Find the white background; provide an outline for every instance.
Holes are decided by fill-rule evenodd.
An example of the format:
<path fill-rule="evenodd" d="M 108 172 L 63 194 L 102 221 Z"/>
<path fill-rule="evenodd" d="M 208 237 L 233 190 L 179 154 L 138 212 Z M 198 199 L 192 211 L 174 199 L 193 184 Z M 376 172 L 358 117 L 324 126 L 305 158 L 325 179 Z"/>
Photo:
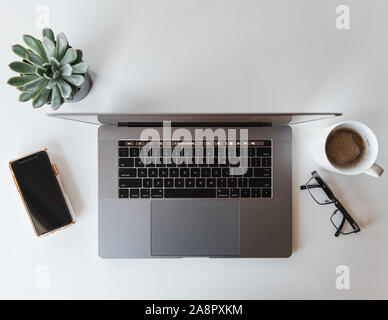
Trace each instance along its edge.
<path fill-rule="evenodd" d="M 48 107 L 33 111 L 30 103 L 22 104 L 17 101 L 18 91 L 5 83 L 12 73 L 6 65 L 17 59 L 10 50 L 11 45 L 21 42 L 24 33 L 41 36 L 36 26 L 38 4 L 48 5 L 51 25 L 55 32 L 65 31 L 73 47 L 83 49 L 94 78 L 94 87 L 88 98 L 78 104 L 62 106 L 61 112 L 122 112 L 126 113 L 195 112 L 345 112 L 344 118 L 362 121 L 372 128 L 378 136 L 381 148 L 378 163 L 388 167 L 388 110 L 388 1 L 346 0 L 351 10 L 351 30 L 337 31 L 335 8 L 343 1 L 329 0 L 206 0 L 122 1 L 116 0 L 18 1 L 2 0 L 0 6 L 1 49 L 0 54 L 1 139 L 0 164 L 0 298 L 40 298 L 221 299 L 313 299 L 388 298 L 387 207 L 387 177 L 376 179 L 366 176 L 346 177 L 319 170 L 364 229 L 360 234 L 335 239 L 329 219 L 329 211 L 314 204 L 307 194 L 297 188 L 308 179 L 312 170 L 317 169 L 309 150 L 310 141 L 320 129 L 338 120 L 301 125 L 294 129 L 294 255 L 287 260 L 210 260 L 206 259 L 170 260 L 100 260 L 97 251 L 97 127 L 47 118 Z M 57 164 L 77 215 L 77 224 L 69 229 L 41 239 L 35 237 L 8 169 L 9 160 L 47 146 L 52 158 Z M 351 290 L 337 290 L 335 286 L 337 265 L 347 265 L 350 269 Z M 36 268 L 42 265 L 50 268 L 50 288 L 44 291 L 36 287 Z"/>

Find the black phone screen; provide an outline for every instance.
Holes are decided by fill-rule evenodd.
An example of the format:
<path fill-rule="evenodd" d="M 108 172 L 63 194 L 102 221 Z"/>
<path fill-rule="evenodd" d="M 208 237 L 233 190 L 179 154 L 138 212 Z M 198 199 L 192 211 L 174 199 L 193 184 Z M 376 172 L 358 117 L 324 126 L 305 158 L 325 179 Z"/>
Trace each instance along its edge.
<path fill-rule="evenodd" d="M 63 227 L 67 226 L 73 222 L 73 219 L 63 195 L 59 184 L 47 154 L 44 150 L 35 154 L 11 163 L 12 169 L 25 203 L 29 212 L 31 220 L 38 234 L 42 235 Z"/>

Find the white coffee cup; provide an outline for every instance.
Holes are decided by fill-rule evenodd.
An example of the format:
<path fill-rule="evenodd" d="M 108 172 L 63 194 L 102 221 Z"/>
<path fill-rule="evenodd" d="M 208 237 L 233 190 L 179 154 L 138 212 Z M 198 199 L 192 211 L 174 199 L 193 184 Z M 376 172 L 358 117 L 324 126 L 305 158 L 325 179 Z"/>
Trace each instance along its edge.
<path fill-rule="evenodd" d="M 377 138 L 370 128 L 363 124 L 355 121 L 345 121 L 325 129 L 321 133 L 312 145 L 312 154 L 314 158 L 321 167 L 334 172 L 346 175 L 356 175 L 364 173 L 374 177 L 381 177 L 385 170 L 377 164 L 375 162 L 377 158 L 379 149 Z M 349 128 L 355 130 L 363 138 L 366 148 L 366 153 L 363 159 L 354 167 L 348 169 L 344 169 L 336 167 L 330 162 L 326 153 L 326 143 L 331 133 L 341 128 Z"/>

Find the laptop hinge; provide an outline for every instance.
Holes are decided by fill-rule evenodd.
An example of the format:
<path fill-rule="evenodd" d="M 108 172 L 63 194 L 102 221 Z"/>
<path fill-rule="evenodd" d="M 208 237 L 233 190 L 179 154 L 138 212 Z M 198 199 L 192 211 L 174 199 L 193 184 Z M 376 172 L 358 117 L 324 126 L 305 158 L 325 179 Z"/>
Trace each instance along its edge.
<path fill-rule="evenodd" d="M 245 123 L 237 122 L 172 122 L 171 125 L 173 127 L 192 127 L 201 128 L 205 127 L 208 128 L 231 127 L 271 127 L 273 122 L 249 122 Z M 118 122 L 118 127 L 149 127 L 153 128 L 158 127 L 163 127 L 163 122 Z"/>

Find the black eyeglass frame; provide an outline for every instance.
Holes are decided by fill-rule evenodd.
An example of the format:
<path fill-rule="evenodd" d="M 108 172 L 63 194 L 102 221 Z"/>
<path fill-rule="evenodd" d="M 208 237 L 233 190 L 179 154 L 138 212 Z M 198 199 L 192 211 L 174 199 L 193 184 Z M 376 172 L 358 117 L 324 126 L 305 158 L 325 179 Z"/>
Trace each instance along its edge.
<path fill-rule="evenodd" d="M 333 225 L 336 229 L 335 237 L 339 237 L 340 234 L 345 235 L 361 232 L 361 229 L 356 222 L 336 197 L 330 188 L 327 184 L 318 173 L 317 171 L 314 171 L 311 178 L 305 185 L 301 186 L 301 190 L 308 190 L 311 196 L 317 204 L 322 205 L 328 205 L 333 204 L 337 208 L 334 212 L 330 219 Z M 314 196 L 310 190 L 315 188 L 321 188 L 325 193 L 330 200 L 323 203 L 318 201 Z M 339 212 L 342 212 L 343 218 L 338 228 L 333 221 L 333 217 Z M 344 226 L 346 221 L 349 223 L 353 230 L 352 232 L 346 232 L 348 233 L 341 232 Z M 314 178 L 318 185 L 308 185 Z"/>

